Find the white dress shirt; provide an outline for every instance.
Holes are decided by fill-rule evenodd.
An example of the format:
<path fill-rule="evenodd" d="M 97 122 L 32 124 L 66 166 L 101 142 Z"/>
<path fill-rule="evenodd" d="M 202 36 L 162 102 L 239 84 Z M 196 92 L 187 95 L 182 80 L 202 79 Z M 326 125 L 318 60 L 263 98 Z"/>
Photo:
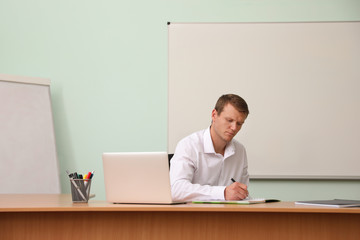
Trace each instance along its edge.
<path fill-rule="evenodd" d="M 207 129 L 196 132 L 181 140 L 178 144 L 171 162 L 170 172 L 171 188 L 173 201 L 185 201 L 202 200 L 219 199 L 224 200 L 224 191 L 226 187 L 232 183 L 231 178 L 241 183 L 248 185 L 249 181 L 247 158 L 245 149 L 243 145 L 234 139 L 226 145 L 224 156 L 215 152 L 210 133 L 210 128 Z"/>

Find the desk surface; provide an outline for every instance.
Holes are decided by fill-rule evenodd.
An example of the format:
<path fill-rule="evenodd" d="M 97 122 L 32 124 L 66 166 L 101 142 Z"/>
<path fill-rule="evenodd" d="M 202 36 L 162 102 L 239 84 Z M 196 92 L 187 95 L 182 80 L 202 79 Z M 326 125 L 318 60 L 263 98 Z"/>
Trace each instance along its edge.
<path fill-rule="evenodd" d="M 132 211 L 153 212 L 258 212 L 297 213 L 347 213 L 360 214 L 360 208 L 337 208 L 297 205 L 293 202 L 286 202 L 266 203 L 247 205 L 221 204 L 195 204 L 191 203 L 176 205 L 152 205 L 130 204 L 113 204 L 105 201 L 89 200 L 89 203 L 73 203 L 69 194 L 2 194 L 0 197 L 0 212 L 73 212 L 114 211 L 128 212 Z"/>

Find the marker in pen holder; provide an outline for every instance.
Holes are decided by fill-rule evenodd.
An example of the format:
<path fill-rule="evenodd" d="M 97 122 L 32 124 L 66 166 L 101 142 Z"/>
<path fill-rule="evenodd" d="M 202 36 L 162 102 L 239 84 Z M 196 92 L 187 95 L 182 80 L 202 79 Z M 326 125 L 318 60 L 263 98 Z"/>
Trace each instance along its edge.
<path fill-rule="evenodd" d="M 72 197 L 72 201 L 75 203 L 87 203 L 89 199 L 89 198 L 94 197 L 90 195 L 91 179 L 76 179 L 70 178 L 71 192 Z"/>

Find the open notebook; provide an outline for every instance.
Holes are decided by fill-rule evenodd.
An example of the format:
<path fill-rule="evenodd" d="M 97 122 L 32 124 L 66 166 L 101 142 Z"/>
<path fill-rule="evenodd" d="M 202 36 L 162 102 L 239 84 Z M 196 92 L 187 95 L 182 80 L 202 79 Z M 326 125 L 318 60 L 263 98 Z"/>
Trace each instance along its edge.
<path fill-rule="evenodd" d="M 196 201 L 196 200 L 191 203 L 213 204 L 241 204 L 245 205 L 261 203 L 275 202 L 279 202 L 281 200 L 275 199 L 257 198 L 248 198 L 246 199 L 237 201 L 235 200 L 202 200 Z"/>

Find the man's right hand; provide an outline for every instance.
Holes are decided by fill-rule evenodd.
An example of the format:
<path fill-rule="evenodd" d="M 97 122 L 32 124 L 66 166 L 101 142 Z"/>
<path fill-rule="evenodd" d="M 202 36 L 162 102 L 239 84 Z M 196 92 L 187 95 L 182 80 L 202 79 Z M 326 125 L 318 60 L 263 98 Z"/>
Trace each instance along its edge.
<path fill-rule="evenodd" d="M 245 199 L 248 195 L 247 185 L 237 182 L 235 182 L 225 188 L 224 192 L 225 200 L 240 200 Z"/>

